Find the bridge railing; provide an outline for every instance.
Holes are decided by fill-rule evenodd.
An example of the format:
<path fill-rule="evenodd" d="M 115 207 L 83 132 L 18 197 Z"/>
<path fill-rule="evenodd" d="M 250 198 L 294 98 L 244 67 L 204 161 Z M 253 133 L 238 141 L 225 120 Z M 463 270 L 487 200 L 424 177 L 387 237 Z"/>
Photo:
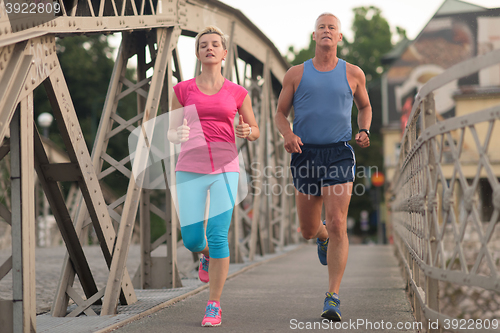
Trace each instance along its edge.
<path fill-rule="evenodd" d="M 408 292 L 416 319 L 423 322 L 424 330 L 432 332 L 445 331 L 462 332 L 499 331 L 500 289 L 500 229 L 497 225 L 500 214 L 500 152 L 498 139 L 500 135 L 500 102 L 495 106 L 494 99 L 489 100 L 490 106 L 482 110 L 448 119 L 437 121 L 434 92 L 448 83 L 500 63 L 500 49 L 455 65 L 423 86 L 417 96 L 402 139 L 398 167 L 390 187 L 390 214 L 397 254 L 401 261 Z"/>
<path fill-rule="evenodd" d="M 227 59 L 224 64 L 223 75 L 248 89 L 262 135 L 257 142 L 237 139 L 251 183 L 248 196 L 234 210 L 229 237 L 232 262 L 253 261 L 256 256 L 274 252 L 298 241 L 297 224 L 293 198 L 287 191 L 269 192 L 264 189 L 286 188 L 290 181 L 288 174 L 282 175 L 276 170 L 285 170 L 290 158 L 283 149 L 283 138 L 277 133 L 272 120 L 283 77 L 289 66 L 271 41 L 239 11 L 215 0 L 162 0 L 119 1 L 115 0 L 43 2 L 43 6 L 58 4 L 63 14 L 48 17 L 36 15 L 36 19 L 12 15 L 8 0 L 0 0 L 0 159 L 10 167 L 4 188 L 11 187 L 10 195 L 0 196 L 0 222 L 11 229 L 12 255 L 4 262 L 0 262 L 0 281 L 9 275 L 12 279 L 12 298 L 0 300 L 0 322 L 3 332 L 36 332 L 35 225 L 35 172 L 46 196 L 67 250 L 51 312 L 53 316 L 97 315 L 90 305 L 102 303 L 100 315 L 116 314 L 118 303 L 129 306 L 137 300 L 134 288 L 145 289 L 175 288 L 182 285 L 177 255 L 179 222 L 169 190 L 150 190 L 142 187 L 143 177 L 133 177 L 133 171 L 144 162 L 110 148 L 110 142 L 123 145 L 132 131 L 159 115 L 170 111 L 174 83 L 184 80 L 183 67 L 189 59 L 180 57 L 180 36 L 193 37 L 207 25 L 216 25 L 229 35 Z M 76 111 L 57 53 L 57 38 L 86 34 L 102 34 L 121 33 L 122 38 L 109 84 L 93 149 L 88 150 Z M 34 89 L 43 84 L 69 158 L 67 164 L 50 161 L 34 122 Z M 94 230 L 109 272 L 105 287 L 98 286 L 81 243 L 89 227 Z M 141 263 L 134 276 L 125 263 L 135 230 L 141 242 Z M 79 185 L 80 197 L 74 198 L 77 208 L 68 207 L 59 186 L 62 182 L 71 182 Z M 116 197 L 109 202 L 100 183 L 114 176 L 127 184 L 126 190 L 116 189 Z M 166 232 L 154 241 L 151 235 L 151 220 L 159 218 Z M 137 112 L 126 112 L 122 106 L 127 96 L 135 97 Z M 127 78 L 127 63 L 137 60 L 136 76 Z M 167 248 L 166 255 L 153 257 L 152 252 L 161 245 Z M 188 274 L 198 265 L 197 258 L 191 258 L 186 264 Z M 78 306 L 68 314 L 70 298 Z M 272 166 L 273 172 L 269 173 L 265 166 Z M 199 74 L 200 64 L 196 62 L 195 68 Z"/>

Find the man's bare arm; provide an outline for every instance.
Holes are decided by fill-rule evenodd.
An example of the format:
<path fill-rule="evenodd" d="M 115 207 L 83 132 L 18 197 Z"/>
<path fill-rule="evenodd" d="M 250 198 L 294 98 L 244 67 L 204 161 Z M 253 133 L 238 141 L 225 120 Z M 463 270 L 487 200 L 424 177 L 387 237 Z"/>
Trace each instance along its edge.
<path fill-rule="evenodd" d="M 290 113 L 292 105 L 294 92 L 295 92 L 295 85 L 297 78 L 301 78 L 303 70 L 303 65 L 295 66 L 289 69 L 283 80 L 283 86 L 278 101 L 277 111 L 275 117 L 275 122 L 278 129 L 285 139 L 285 150 L 290 153 L 298 152 L 301 153 L 300 147 L 302 143 L 301 139 L 293 133 L 290 123 L 287 119 Z"/>
<path fill-rule="evenodd" d="M 371 126 L 372 116 L 372 110 L 368 94 L 366 87 L 366 80 L 364 72 L 360 68 L 356 66 L 351 66 L 352 74 L 355 79 L 356 83 L 356 88 L 354 94 L 354 101 L 357 107 L 358 111 L 358 129 L 365 129 L 369 130 Z M 355 139 L 358 145 L 364 148 L 369 146 L 370 142 L 368 135 L 364 132 L 356 133 Z"/>

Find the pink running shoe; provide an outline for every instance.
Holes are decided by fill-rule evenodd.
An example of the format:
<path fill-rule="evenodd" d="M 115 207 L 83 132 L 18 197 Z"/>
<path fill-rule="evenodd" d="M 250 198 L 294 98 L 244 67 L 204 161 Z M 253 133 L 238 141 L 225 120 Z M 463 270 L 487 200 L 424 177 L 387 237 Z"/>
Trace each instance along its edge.
<path fill-rule="evenodd" d="M 206 308 L 206 312 L 202 322 L 200 326 L 220 326 L 221 324 L 221 316 L 222 310 L 221 312 L 220 302 L 214 301 L 208 301 Z"/>
<path fill-rule="evenodd" d="M 209 282 L 209 275 L 208 271 L 209 267 L 209 257 L 206 256 L 202 254 L 202 256 L 200 260 L 199 270 L 198 273 L 200 281 L 207 283 Z"/>

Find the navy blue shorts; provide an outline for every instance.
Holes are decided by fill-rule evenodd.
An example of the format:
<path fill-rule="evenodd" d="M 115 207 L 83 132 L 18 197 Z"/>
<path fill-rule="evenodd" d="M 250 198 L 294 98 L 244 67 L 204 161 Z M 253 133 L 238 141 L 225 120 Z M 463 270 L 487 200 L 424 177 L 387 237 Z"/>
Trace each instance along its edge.
<path fill-rule="evenodd" d="M 295 188 L 301 193 L 318 196 L 321 196 L 321 187 L 329 186 L 351 182 L 354 182 L 355 176 L 355 155 L 351 146 L 346 142 L 339 142 L 337 143 L 323 145 L 309 144 L 305 144 L 301 147 L 302 153 L 292 153 L 291 166 L 291 171 Z"/>

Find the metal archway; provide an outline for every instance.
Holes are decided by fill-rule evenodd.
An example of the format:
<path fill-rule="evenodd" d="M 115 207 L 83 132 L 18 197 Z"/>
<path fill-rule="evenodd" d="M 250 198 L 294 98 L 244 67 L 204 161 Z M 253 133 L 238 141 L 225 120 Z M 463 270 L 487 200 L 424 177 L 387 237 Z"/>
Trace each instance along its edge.
<path fill-rule="evenodd" d="M 52 309 L 53 316 L 65 316 L 70 297 L 78 306 L 69 316 L 96 314 L 89 306 L 102 301 L 101 315 L 114 314 L 118 303 L 131 304 L 136 301 L 132 280 L 125 265 L 138 210 L 140 218 L 142 264 L 134 282 L 138 288 L 176 287 L 180 285 L 176 256 L 178 223 L 175 210 L 171 209 L 169 192 L 165 191 L 163 209 L 151 202 L 151 190 L 141 189 L 141 180 L 135 180 L 129 168 L 130 157 L 113 156 L 107 150 L 109 141 L 118 139 L 119 133 L 128 133 L 144 122 L 169 109 L 172 83 L 184 79 L 177 44 L 180 35 L 191 36 L 208 24 L 216 25 L 230 35 L 229 50 L 223 75 L 248 88 L 261 131 L 261 138 L 255 143 L 236 141 L 246 157 L 247 173 L 253 176 L 252 193 L 246 205 L 235 209 L 230 234 L 231 262 L 241 262 L 243 257 L 253 260 L 255 255 L 273 252 L 275 247 L 298 241 L 293 214 L 293 198 L 284 191 L 289 181 L 288 172 L 264 174 L 264 165 L 286 170 L 289 158 L 282 148 L 281 137 L 273 126 L 272 116 L 283 77 L 289 66 L 271 42 L 239 11 L 217 1 L 185 0 L 119 0 L 59 1 L 60 13 L 56 16 L 21 17 L 7 14 L 7 1 L 0 0 L 0 143 L 0 159 L 10 153 L 12 199 L 11 208 L 0 203 L 0 217 L 12 226 L 12 257 L 0 266 L 0 280 L 13 269 L 13 300 L 0 300 L 0 320 L 11 323 L 15 332 L 36 331 L 34 252 L 34 169 L 37 174 L 55 217 L 68 252 Z M 88 151 L 56 53 L 56 38 L 89 33 L 107 34 L 121 32 L 123 37 L 110 81 L 97 135 L 92 152 Z M 49 162 L 33 120 L 33 90 L 43 82 L 71 162 L 55 164 Z M 82 229 L 91 224 L 96 232 L 105 259 L 110 271 L 106 287 L 98 290 L 81 245 Z M 130 179 L 127 192 L 115 202 L 105 202 L 99 181 L 114 173 L 120 173 Z M 77 181 L 80 187 L 81 197 L 76 219 L 72 219 L 58 185 L 58 181 Z M 127 118 L 120 114 L 119 102 L 125 95 L 137 93 L 137 115 Z M 150 214 L 158 215 L 166 222 L 166 233 L 152 244 L 150 237 Z M 132 83 L 125 76 L 127 62 L 137 55 L 137 81 Z M 152 259 L 151 251 L 166 241 L 168 257 Z M 280 185 L 280 193 L 264 195 L 261 190 L 266 186 Z M 72 286 L 77 275 L 86 296 L 79 295 Z M 152 61 L 146 62 L 146 51 Z M 256 161 L 256 167 L 249 168 Z"/>

